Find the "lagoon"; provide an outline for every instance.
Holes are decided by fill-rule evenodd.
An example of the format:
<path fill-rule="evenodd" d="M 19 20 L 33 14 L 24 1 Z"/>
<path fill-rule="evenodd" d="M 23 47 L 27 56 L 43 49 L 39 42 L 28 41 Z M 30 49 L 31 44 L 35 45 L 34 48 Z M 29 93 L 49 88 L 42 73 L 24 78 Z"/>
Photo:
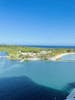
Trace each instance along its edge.
<path fill-rule="evenodd" d="M 66 61 L 75 61 L 75 54 L 69 54 L 67 55 L 66 55 L 62 57 L 61 58 L 62 62 L 63 60 Z"/>
<path fill-rule="evenodd" d="M 43 99 L 39 98 L 41 99 L 36 99 L 37 100 L 53 100 L 55 99 L 50 99 L 54 97 L 54 98 L 56 97 L 59 98 L 55 100 L 59 100 L 64 100 L 65 95 L 63 96 L 61 96 L 61 91 L 63 95 L 63 93 L 66 93 L 64 92 L 69 93 L 71 89 L 75 87 L 75 62 L 58 62 L 42 61 L 31 61 L 21 62 L 14 60 L 9 60 L 5 58 L 1 58 L 0 61 L 0 88 L 5 91 L 6 91 L 6 87 L 8 91 L 9 90 L 8 94 L 9 93 L 10 93 L 13 88 L 17 88 L 16 90 L 16 92 L 18 88 L 21 88 L 18 90 L 19 94 L 21 89 L 23 91 L 21 92 L 25 95 L 24 99 L 20 99 L 23 100 L 26 98 L 26 97 L 28 98 L 29 96 L 27 97 L 28 94 L 29 95 L 31 95 L 30 89 L 36 91 L 38 91 L 37 89 L 43 88 L 41 91 L 40 89 L 39 92 L 43 92 L 43 89 L 45 88 L 44 94 L 39 94 Z M 42 97 L 45 95 L 46 95 L 45 99 Z M 18 94 L 15 93 L 15 96 L 16 94 L 18 98 Z M 36 97 L 34 98 L 37 98 L 37 94 L 38 95 L 36 92 Z M 2 92 L 5 94 L 7 92 Z M 4 99 L 2 100 L 6 100 L 8 99 Z M 25 91 L 29 91 L 30 92 L 27 92 Z M 25 87 L 22 86 L 26 85 L 25 86 Z M 13 92 L 12 96 L 14 94 Z M 2 96 L 4 97 L 6 95 Z M 11 100 L 13 100 L 12 97 Z M 35 100 L 35 99 L 31 99 L 33 100 Z M 23 93 L 24 90 L 25 92 Z M 16 100 L 18 99 L 13 99 Z M 29 100 L 30 100 L 30 99 L 26 99 Z M 27 95 L 26 94 L 27 93 L 28 93 Z M 24 78 L 25 77 L 27 78 Z M 1 88 L 2 87 L 4 88 Z M 33 94 L 34 96 L 34 93 Z"/>
<path fill-rule="evenodd" d="M 22 76 L 26 76 L 28 77 L 36 83 L 44 86 L 56 89 L 62 90 L 66 85 L 70 83 L 75 82 L 75 62 L 58 62 L 42 61 L 34 61 L 22 62 L 22 63 L 18 61 L 13 60 L 1 59 L 0 60 L 0 77 L 11 77 Z"/>

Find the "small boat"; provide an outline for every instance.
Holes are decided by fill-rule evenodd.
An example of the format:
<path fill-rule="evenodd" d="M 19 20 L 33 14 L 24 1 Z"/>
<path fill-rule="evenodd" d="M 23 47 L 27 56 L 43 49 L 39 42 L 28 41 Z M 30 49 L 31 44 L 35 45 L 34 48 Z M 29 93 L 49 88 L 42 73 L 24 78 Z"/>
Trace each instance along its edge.
<path fill-rule="evenodd" d="M 75 87 L 70 94 L 69 94 L 65 100 L 75 100 Z"/>

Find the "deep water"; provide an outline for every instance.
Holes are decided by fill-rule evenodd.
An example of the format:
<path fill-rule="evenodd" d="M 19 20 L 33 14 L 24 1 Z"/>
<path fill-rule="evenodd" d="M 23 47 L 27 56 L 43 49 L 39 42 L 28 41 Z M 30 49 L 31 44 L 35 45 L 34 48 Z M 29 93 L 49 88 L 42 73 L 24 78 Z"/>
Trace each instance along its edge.
<path fill-rule="evenodd" d="M 5 78 L 0 78 L 0 100 L 65 100 L 63 99 L 67 96 L 67 92 L 63 91 L 59 91 L 54 89 L 45 87 L 37 84 L 35 83 L 30 79 L 24 76 L 19 77 Z"/>
<path fill-rule="evenodd" d="M 29 47 L 38 48 L 68 48 L 72 49 L 70 48 L 75 48 L 75 46 L 70 45 L 72 46 L 64 45 L 60 46 L 62 45 L 18 45 L 21 46 Z"/>

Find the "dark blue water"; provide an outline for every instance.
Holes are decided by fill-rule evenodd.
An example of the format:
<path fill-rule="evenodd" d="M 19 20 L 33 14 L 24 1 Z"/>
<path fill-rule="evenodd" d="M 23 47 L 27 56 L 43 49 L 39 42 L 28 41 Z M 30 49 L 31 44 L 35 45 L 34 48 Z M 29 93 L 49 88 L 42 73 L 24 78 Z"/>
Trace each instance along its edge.
<path fill-rule="evenodd" d="M 64 100 L 65 96 L 66 98 L 67 93 L 65 91 L 61 92 L 63 91 L 59 91 L 55 89 L 44 87 L 40 85 L 37 84 L 27 77 L 23 76 L 19 77 L 15 77 L 7 78 L 1 78 L 0 81 L 0 100 Z"/>
<path fill-rule="evenodd" d="M 75 48 L 75 46 L 63 46 L 65 45 L 62 46 L 58 45 L 60 46 L 56 45 L 20 45 L 23 46 L 28 47 L 41 48 Z"/>

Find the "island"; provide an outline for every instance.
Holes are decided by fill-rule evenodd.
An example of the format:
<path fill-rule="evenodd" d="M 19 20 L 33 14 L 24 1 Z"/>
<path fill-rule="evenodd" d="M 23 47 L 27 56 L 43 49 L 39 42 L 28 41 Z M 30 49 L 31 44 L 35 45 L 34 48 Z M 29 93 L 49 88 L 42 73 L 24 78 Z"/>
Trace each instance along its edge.
<path fill-rule="evenodd" d="M 60 61 L 61 57 L 65 55 L 71 54 L 75 54 L 75 49 L 73 48 L 46 48 L 42 47 L 44 48 L 37 47 L 33 47 L 23 46 L 9 45 L 0 45 L 0 52 L 4 52 L 2 56 L 0 53 L 0 57 L 7 57 L 8 59 L 15 60 L 19 60 L 20 62 L 34 60 L 43 60 L 56 61 Z"/>

